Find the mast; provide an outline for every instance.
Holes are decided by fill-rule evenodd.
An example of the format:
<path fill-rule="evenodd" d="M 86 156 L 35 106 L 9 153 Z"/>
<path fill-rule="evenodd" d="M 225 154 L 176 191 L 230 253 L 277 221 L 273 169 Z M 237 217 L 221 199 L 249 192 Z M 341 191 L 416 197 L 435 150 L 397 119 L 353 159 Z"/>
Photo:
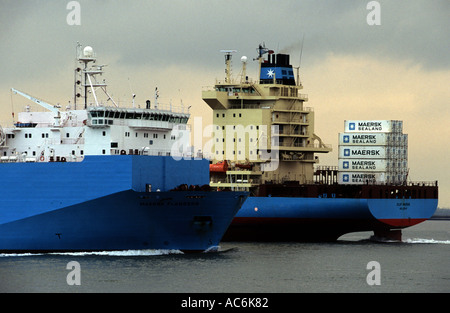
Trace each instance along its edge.
<path fill-rule="evenodd" d="M 93 66 L 89 67 L 89 63 L 96 63 L 96 56 L 91 46 L 86 46 L 82 51 L 80 43 L 77 46 L 77 59 L 80 64 L 83 64 L 83 68 L 77 67 L 75 71 L 75 88 L 74 86 L 75 94 L 74 96 L 75 100 L 75 106 L 76 104 L 76 98 L 81 96 L 81 94 L 76 92 L 77 88 L 77 84 L 84 88 L 84 108 L 87 109 L 88 96 L 88 92 L 89 88 L 90 88 L 95 101 L 96 105 L 99 106 L 98 100 L 94 88 L 99 87 L 101 88 L 108 98 L 106 99 L 112 101 L 115 107 L 119 107 L 116 103 L 106 90 L 107 85 L 105 81 L 101 82 L 97 82 L 96 75 L 103 75 L 103 67 L 107 65 L 101 65 Z"/>
<path fill-rule="evenodd" d="M 77 41 L 76 52 L 75 60 L 74 79 L 74 93 L 73 98 L 75 109 L 76 111 L 77 107 L 77 98 L 82 96 L 80 92 L 76 92 L 78 91 L 78 88 L 81 83 L 81 67 L 80 69 L 77 65 L 78 55 L 79 57 L 80 53 L 79 49 L 81 48 L 81 44 L 78 42 Z"/>
<path fill-rule="evenodd" d="M 265 43 L 261 44 L 260 44 L 258 48 L 257 47 L 258 57 L 253 60 L 257 60 L 258 62 L 258 78 L 261 72 L 261 69 L 263 61 L 263 55 L 267 53 L 269 53 L 269 55 L 273 54 L 274 52 L 273 50 L 269 50 L 269 49 L 265 47 Z"/>
<path fill-rule="evenodd" d="M 225 69 L 226 77 L 226 81 L 227 83 L 231 83 L 231 65 L 232 53 L 236 53 L 238 51 L 236 50 L 220 50 L 220 52 L 225 53 L 225 57 L 226 71 Z"/>

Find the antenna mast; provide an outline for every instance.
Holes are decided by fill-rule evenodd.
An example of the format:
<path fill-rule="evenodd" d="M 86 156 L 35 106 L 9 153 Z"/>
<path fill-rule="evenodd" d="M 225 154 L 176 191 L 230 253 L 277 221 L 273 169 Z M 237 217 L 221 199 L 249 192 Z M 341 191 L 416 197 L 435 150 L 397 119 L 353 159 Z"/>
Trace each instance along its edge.
<path fill-rule="evenodd" d="M 297 86 L 302 86 L 301 81 L 300 83 L 299 70 L 301 66 L 301 62 L 303 49 L 304 37 L 304 33 L 303 35 L 301 45 L 301 49 L 299 59 L 299 66 L 294 68 L 298 69 L 297 70 Z"/>
<path fill-rule="evenodd" d="M 99 105 L 95 91 L 94 87 L 100 87 L 103 91 L 108 97 L 107 101 L 111 100 L 116 108 L 118 106 L 106 90 L 107 85 L 104 81 L 99 83 L 96 79 L 94 75 L 103 74 L 103 67 L 107 65 L 99 65 L 88 68 L 88 64 L 91 62 L 96 63 L 96 56 L 91 46 L 87 46 L 81 51 L 81 46 L 78 42 L 77 49 L 77 59 L 80 63 L 84 63 L 84 68 L 77 67 L 75 77 L 77 77 L 77 73 L 79 73 L 78 80 L 76 78 L 75 84 L 84 87 L 84 108 L 87 109 L 88 90 L 90 87 L 97 107 Z M 76 93 L 74 98 L 81 97 L 81 93 Z M 80 81 L 83 76 L 83 83 Z M 77 89 L 75 85 L 75 87 L 75 91 Z M 75 103 L 76 106 L 76 100 Z"/>
<path fill-rule="evenodd" d="M 226 77 L 225 81 L 228 83 L 231 83 L 231 65 L 232 53 L 236 53 L 238 51 L 236 50 L 220 50 L 220 52 L 225 53 L 225 61 L 226 67 L 225 74 L 226 72 Z"/>
<path fill-rule="evenodd" d="M 261 43 L 257 49 L 258 55 L 258 57 L 253 60 L 258 60 L 259 64 L 258 73 L 258 77 L 260 77 L 261 69 L 261 65 L 263 62 L 263 55 L 267 53 L 273 53 L 273 51 L 268 49 L 265 47 L 265 43 L 263 41 L 262 45 Z"/>

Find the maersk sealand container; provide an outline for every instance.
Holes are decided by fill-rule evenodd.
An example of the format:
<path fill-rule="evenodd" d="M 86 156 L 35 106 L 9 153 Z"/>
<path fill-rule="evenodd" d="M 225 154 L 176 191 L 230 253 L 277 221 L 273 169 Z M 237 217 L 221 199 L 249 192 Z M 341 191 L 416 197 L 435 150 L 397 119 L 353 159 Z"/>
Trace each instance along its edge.
<path fill-rule="evenodd" d="M 344 132 L 348 133 L 355 132 L 383 133 L 402 133 L 403 125 L 402 121 L 392 120 L 345 120 L 344 125 Z"/>

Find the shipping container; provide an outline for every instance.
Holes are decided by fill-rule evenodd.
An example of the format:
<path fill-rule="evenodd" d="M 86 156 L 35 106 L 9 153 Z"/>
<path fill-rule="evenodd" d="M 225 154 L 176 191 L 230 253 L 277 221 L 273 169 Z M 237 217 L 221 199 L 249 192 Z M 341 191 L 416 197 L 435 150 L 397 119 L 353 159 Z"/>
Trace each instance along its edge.
<path fill-rule="evenodd" d="M 390 171 L 384 172 L 359 172 L 343 171 L 339 171 L 338 174 L 338 183 L 341 184 L 396 184 L 400 185 L 406 183 L 408 172 L 395 172 Z"/>
<path fill-rule="evenodd" d="M 379 159 L 338 159 L 338 171 L 347 172 L 384 172 L 393 174 L 406 174 L 408 171 L 407 161 L 403 160 Z"/>
<path fill-rule="evenodd" d="M 341 184 L 382 184 L 386 183 L 386 173 L 382 172 L 381 173 L 375 172 L 338 172 L 338 183 Z"/>
<path fill-rule="evenodd" d="M 385 172 L 386 182 L 386 183 L 395 184 L 402 184 L 406 182 L 407 177 L 407 173 L 393 172 L 387 172 L 386 174 Z"/>
<path fill-rule="evenodd" d="M 408 153 L 407 149 L 402 147 L 388 146 L 346 146 L 340 145 L 338 148 L 338 158 L 343 159 L 349 158 L 356 159 L 407 159 Z"/>
<path fill-rule="evenodd" d="M 402 133 L 403 129 L 403 122 L 396 120 L 345 120 L 344 125 L 344 132 L 352 132 L 350 133 L 358 132 L 381 133 Z"/>
<path fill-rule="evenodd" d="M 392 153 L 393 153 L 390 147 L 380 146 L 339 146 L 338 151 L 338 157 L 342 159 L 346 158 L 365 159 L 385 159 L 391 157 Z"/>
<path fill-rule="evenodd" d="M 389 133 L 339 133 L 339 145 L 367 145 L 378 146 L 393 145 L 394 141 L 394 136 Z"/>
<path fill-rule="evenodd" d="M 390 161 L 385 159 L 338 159 L 338 171 L 350 171 L 355 172 L 353 171 L 364 172 L 385 172 L 392 169 L 396 168 L 394 164 Z"/>
<path fill-rule="evenodd" d="M 339 133 L 338 144 L 341 145 L 353 145 L 376 146 L 394 146 L 403 147 L 407 148 L 408 140 L 407 141 L 408 135 L 406 134 L 382 133 Z"/>
<path fill-rule="evenodd" d="M 395 159 L 391 160 L 387 160 L 387 168 L 388 170 L 397 171 L 406 171 L 408 167 L 406 159 Z"/>

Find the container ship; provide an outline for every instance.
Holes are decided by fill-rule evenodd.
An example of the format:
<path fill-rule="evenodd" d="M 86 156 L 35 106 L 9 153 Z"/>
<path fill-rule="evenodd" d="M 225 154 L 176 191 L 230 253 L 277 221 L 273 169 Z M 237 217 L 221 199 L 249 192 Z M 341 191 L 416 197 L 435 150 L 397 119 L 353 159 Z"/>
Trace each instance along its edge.
<path fill-rule="evenodd" d="M 226 193 L 216 192 L 209 187 L 209 161 L 205 159 L 181 158 L 173 143 L 186 140 L 186 124 L 189 118 L 188 109 L 159 104 L 156 89 L 154 104 L 148 99 L 142 108 L 134 103 L 130 108 L 119 107 L 109 94 L 104 80 L 99 81 L 98 76 L 103 73 L 103 66 L 95 65 L 96 56 L 91 47 L 78 45 L 74 89 L 74 101 L 66 110 L 18 90 L 12 89 L 13 94 L 21 95 L 45 109 L 38 112 L 26 107 L 12 127 L 0 128 L 0 172 L 3 183 L 0 192 L 0 251 L 4 253 L 19 252 L 35 252 L 157 249 L 190 251 L 204 251 L 217 246 L 236 213 L 249 194 L 239 191 Z M 100 90 L 104 92 L 105 104 L 101 100 Z"/>
<path fill-rule="evenodd" d="M 395 120 L 371 121 L 344 121 L 344 132 L 339 133 L 339 153 L 338 166 L 319 166 L 318 154 L 332 152 L 332 147 L 324 142 L 315 132 L 313 108 L 305 106 L 308 96 L 299 92 L 303 88 L 300 80 L 298 67 L 296 75 L 288 54 L 276 54 L 263 45 L 259 45 L 257 58 L 259 66 L 258 80 L 251 80 L 247 75 L 247 57 L 241 57 L 242 68 L 237 76 L 232 75 L 232 57 L 236 50 L 221 50 L 225 55 L 226 74 L 224 80 L 216 80 L 214 87 L 205 87 L 201 97 L 213 110 L 214 133 L 210 169 L 212 187 L 222 190 L 245 190 L 251 193 L 233 220 L 223 240 L 280 241 L 334 241 L 344 234 L 362 231 L 373 231 L 376 237 L 401 240 L 401 230 L 429 219 L 436 210 L 438 202 L 438 182 L 408 182 L 407 151 L 408 137 L 403 131 L 403 122 Z"/>

